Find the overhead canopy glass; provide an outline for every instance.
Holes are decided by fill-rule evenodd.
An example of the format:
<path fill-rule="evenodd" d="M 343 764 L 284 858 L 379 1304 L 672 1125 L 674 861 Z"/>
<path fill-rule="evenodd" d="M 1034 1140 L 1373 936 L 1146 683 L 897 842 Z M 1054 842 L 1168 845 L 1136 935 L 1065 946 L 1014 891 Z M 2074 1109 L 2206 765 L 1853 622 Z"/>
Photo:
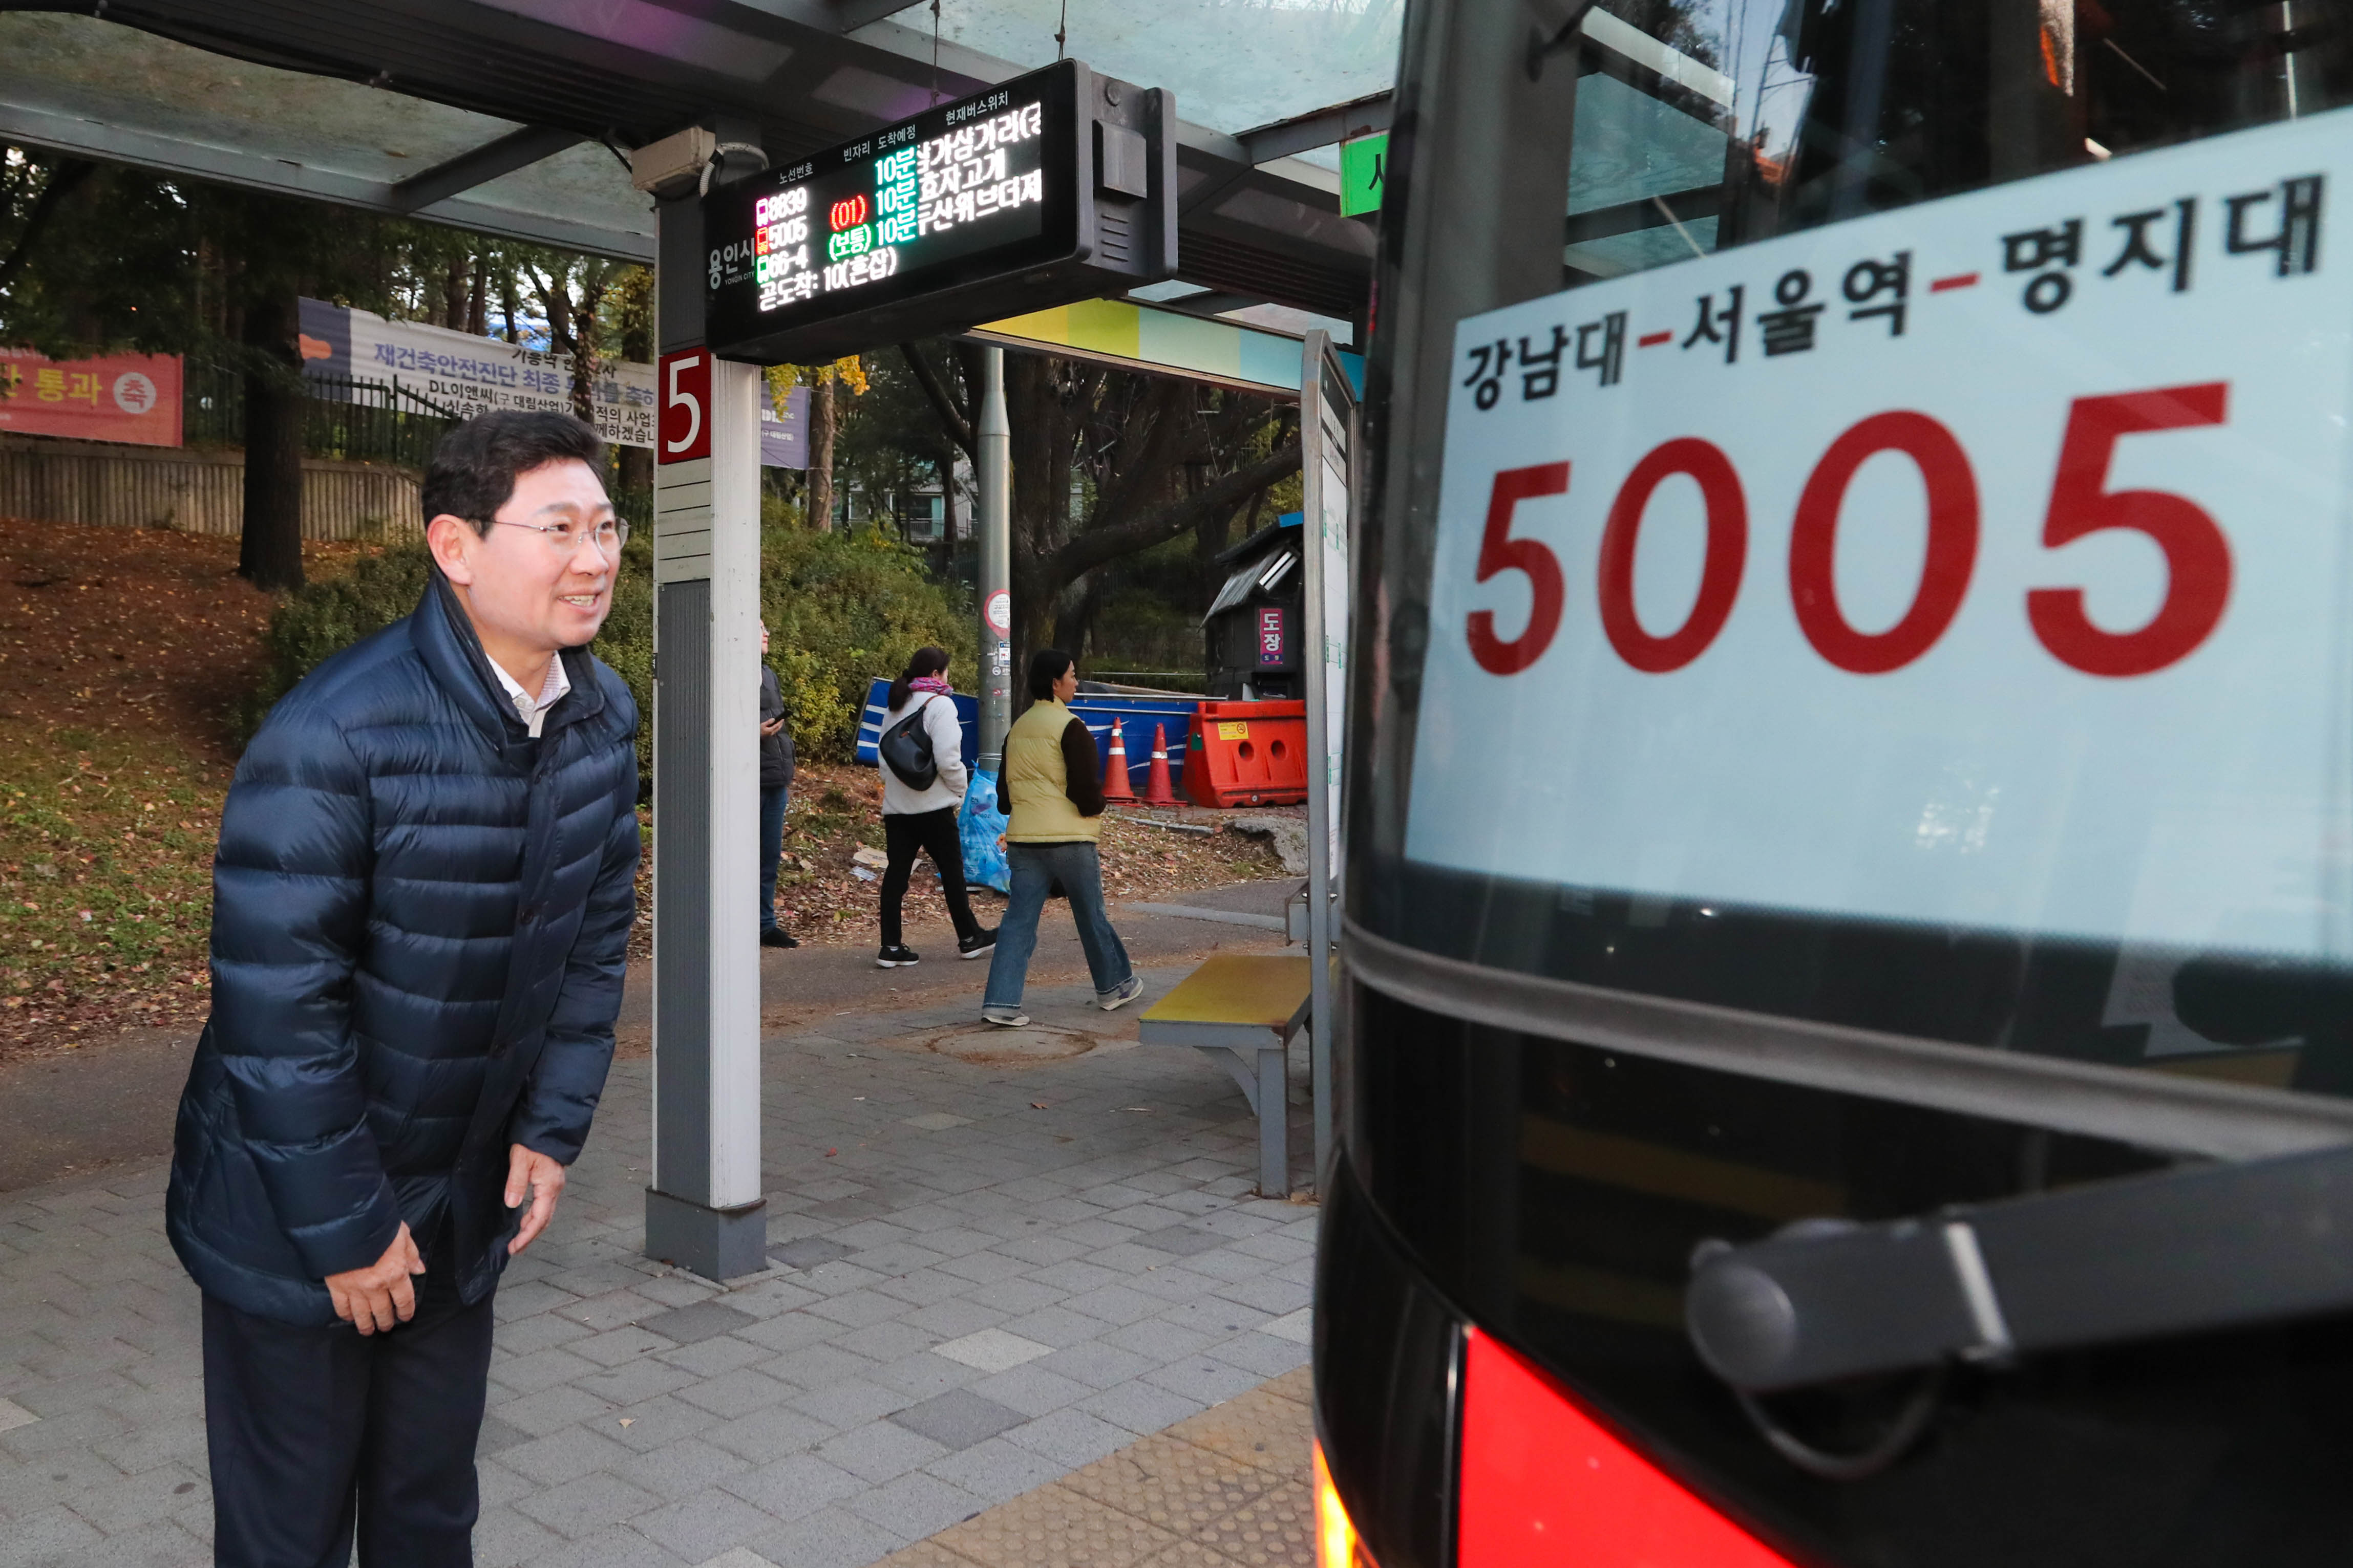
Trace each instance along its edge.
<path fill-rule="evenodd" d="M 1186 121 L 1231 135 L 1391 89 L 1397 67 L 1405 0 L 1154 0 L 1142 5 L 1086 3 L 1066 8 L 1061 0 L 944 0 L 939 17 L 942 39 L 1028 69 L 1058 58 L 1057 28 L 1068 26 L 1066 50 L 1105 74 L 1173 90 Z M 899 22 L 928 32 L 931 17 L 927 8 L 901 14 Z M 880 30 L 869 28 L 852 37 L 875 37 Z"/>

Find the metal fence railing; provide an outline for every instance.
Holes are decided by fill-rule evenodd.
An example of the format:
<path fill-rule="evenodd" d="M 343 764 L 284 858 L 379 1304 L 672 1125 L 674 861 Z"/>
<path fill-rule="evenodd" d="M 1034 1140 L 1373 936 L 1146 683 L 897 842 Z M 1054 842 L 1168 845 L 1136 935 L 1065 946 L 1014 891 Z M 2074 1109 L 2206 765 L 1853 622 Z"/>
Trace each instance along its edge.
<path fill-rule="evenodd" d="M 459 416 L 395 381 L 388 384 L 313 374 L 305 376 L 304 436 L 306 456 L 390 464 L 421 472 L 441 436 L 460 421 Z M 242 447 L 245 443 L 245 387 L 243 374 L 229 367 L 190 362 L 185 372 L 184 437 L 190 446 Z"/>

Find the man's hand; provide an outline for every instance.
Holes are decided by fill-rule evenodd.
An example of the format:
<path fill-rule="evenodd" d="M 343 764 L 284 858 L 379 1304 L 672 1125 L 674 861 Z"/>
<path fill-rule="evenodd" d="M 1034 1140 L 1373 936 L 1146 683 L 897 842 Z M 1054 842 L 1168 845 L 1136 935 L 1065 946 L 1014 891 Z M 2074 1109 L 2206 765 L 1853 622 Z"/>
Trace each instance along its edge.
<path fill-rule="evenodd" d="M 760 726 L 760 733 L 765 737 L 772 737 L 779 733 L 784 727 L 785 720 L 780 717 L 775 720 L 762 722 Z"/>
<path fill-rule="evenodd" d="M 396 1323 L 410 1321 L 415 1313 L 415 1294 L 410 1277 L 426 1273 L 426 1266 L 415 1246 L 408 1226 L 404 1222 L 387 1250 L 374 1266 L 327 1276 L 325 1281 L 336 1314 L 364 1335 L 393 1329 Z"/>
<path fill-rule="evenodd" d="M 565 1167 L 554 1159 L 517 1143 L 511 1146 L 510 1173 L 503 1201 L 511 1208 L 520 1205 L 527 1193 L 533 1197 L 533 1204 L 509 1249 L 511 1256 L 522 1252 L 549 1224 L 566 1180 Z"/>

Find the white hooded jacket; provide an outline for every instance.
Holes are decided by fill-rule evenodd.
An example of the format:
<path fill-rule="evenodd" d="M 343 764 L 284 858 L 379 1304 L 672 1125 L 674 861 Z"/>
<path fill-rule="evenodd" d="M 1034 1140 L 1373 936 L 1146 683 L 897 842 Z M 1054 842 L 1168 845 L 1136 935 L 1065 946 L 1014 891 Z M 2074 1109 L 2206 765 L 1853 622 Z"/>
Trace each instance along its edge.
<path fill-rule="evenodd" d="M 885 763 L 879 764 L 884 785 L 882 811 L 886 815 L 913 815 L 959 805 L 967 785 L 967 772 L 961 756 L 962 733 L 954 701 L 949 698 L 923 691 L 913 691 L 906 705 L 889 710 L 881 728 L 887 734 L 915 705 L 923 705 L 923 723 L 931 739 L 937 776 L 930 788 L 919 791 L 909 786 Z"/>

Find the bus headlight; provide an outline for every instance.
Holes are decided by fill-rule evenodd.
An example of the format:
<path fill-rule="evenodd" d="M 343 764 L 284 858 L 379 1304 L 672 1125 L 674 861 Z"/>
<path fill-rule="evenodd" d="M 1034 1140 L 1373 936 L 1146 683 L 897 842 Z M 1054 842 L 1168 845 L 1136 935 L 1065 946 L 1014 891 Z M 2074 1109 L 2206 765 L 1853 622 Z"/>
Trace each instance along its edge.
<path fill-rule="evenodd" d="M 1332 1480 L 1319 1439 L 1312 1444 L 1316 1519 L 1317 1568 L 1377 1568 L 1364 1546 Z"/>

